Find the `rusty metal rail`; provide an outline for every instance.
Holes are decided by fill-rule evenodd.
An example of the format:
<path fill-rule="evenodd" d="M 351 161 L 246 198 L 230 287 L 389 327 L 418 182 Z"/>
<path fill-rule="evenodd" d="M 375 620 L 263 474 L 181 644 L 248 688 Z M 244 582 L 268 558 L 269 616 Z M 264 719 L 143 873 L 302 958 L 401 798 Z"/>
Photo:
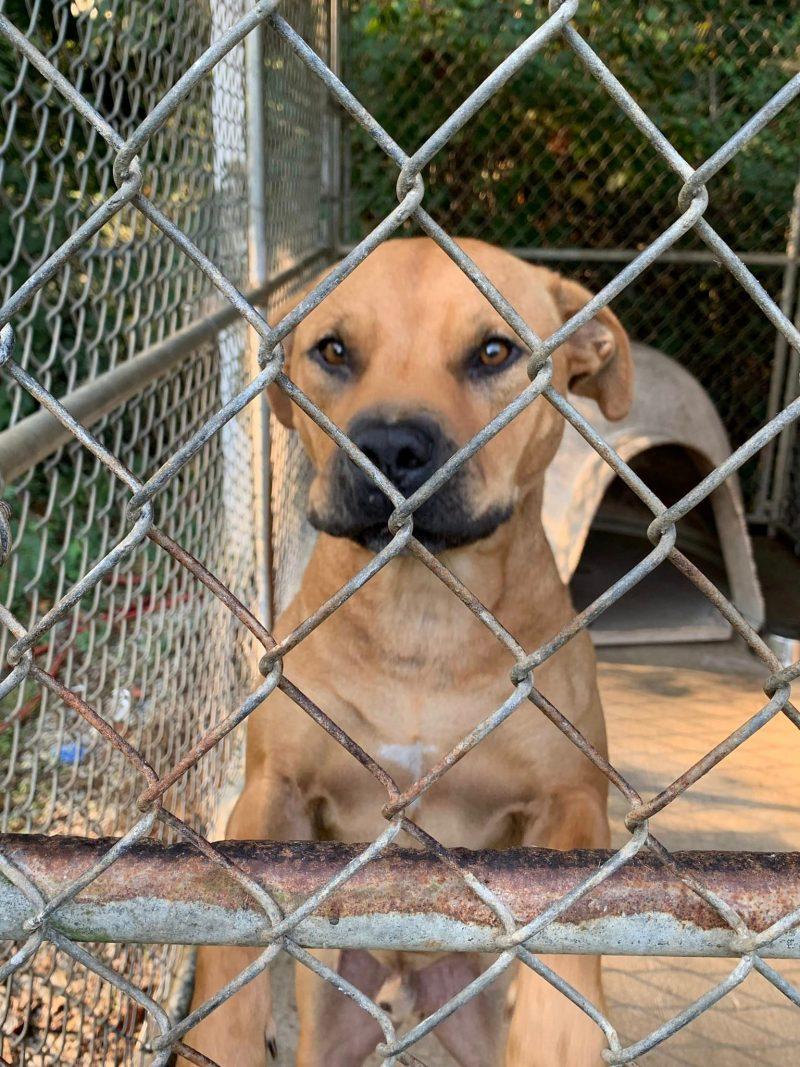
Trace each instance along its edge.
<path fill-rule="evenodd" d="M 627 1063 L 669 1037 L 757 970 L 798 1006 L 800 993 L 766 962 L 766 956 L 799 954 L 798 857 L 670 853 L 652 833 L 648 821 L 778 714 L 800 725 L 790 694 L 800 663 L 784 666 L 712 582 L 676 549 L 677 524 L 727 478 L 800 418 L 800 398 L 790 403 L 679 501 L 667 507 L 552 384 L 552 353 L 689 232 L 697 234 L 795 352 L 800 352 L 800 332 L 707 219 L 715 175 L 800 93 L 798 74 L 696 169 L 680 155 L 572 23 L 581 16 L 579 0 L 552 3 L 550 14 L 412 155 L 404 151 L 364 108 L 273 0 L 261 0 L 231 21 L 124 137 L 34 43 L 3 14 L 0 35 L 88 127 L 107 152 L 115 184 L 62 244 L 34 268 L 0 309 L 0 370 L 15 396 L 31 400 L 120 487 L 119 524 L 94 559 L 83 558 L 79 577 L 38 609 L 27 626 L 7 607 L 0 609 L 0 622 L 10 635 L 0 699 L 33 684 L 44 698 L 66 705 L 135 781 L 124 837 L 83 841 L 13 836 L 0 839 L 0 899 L 7 906 L 0 932 L 19 941 L 0 968 L 2 981 L 20 971 L 48 944 L 140 1006 L 149 1026 L 145 1046 L 161 1066 L 176 1052 L 207 1063 L 182 1040 L 193 1026 L 285 952 L 356 1002 L 381 1026 L 385 1064 L 407 1063 L 416 1042 L 516 962 L 533 969 L 593 1020 L 605 1036 L 607 1063 Z M 593 75 L 675 176 L 676 219 L 550 338 L 539 337 L 424 207 L 424 171 L 433 158 L 512 77 L 555 41 L 565 45 Z M 251 33 L 262 31 L 285 48 L 396 165 L 398 205 L 279 322 L 271 324 L 211 257 L 157 204 L 146 150 L 201 85 Z M 284 373 L 281 341 L 372 252 L 408 220 L 413 220 L 475 284 L 529 350 L 529 385 L 411 496 L 405 499 L 369 459 Z M 31 302 L 121 211 L 129 209 L 159 234 L 222 295 L 236 321 L 250 326 L 258 351 L 258 370 L 234 388 L 227 379 L 215 407 L 181 430 L 168 450 L 142 474 L 120 457 L 115 440 L 94 436 L 15 350 L 16 322 Z M 490 440 L 540 396 L 600 453 L 651 513 L 649 554 L 541 647 L 523 649 L 476 597 L 414 537 L 414 513 Z M 391 502 L 390 543 L 321 607 L 276 644 L 268 627 L 225 582 L 155 520 L 160 503 L 212 441 L 231 432 L 237 416 L 262 400 L 267 385 L 274 385 L 321 427 Z M 536 687 L 535 670 L 658 566 L 673 565 L 712 602 L 763 664 L 765 701 L 753 716 L 656 796 L 643 797 Z M 513 660 L 507 699 L 406 790 L 283 673 L 283 657 L 400 553 L 411 553 L 475 614 Z M 203 609 L 258 642 L 262 682 L 241 700 L 233 698 L 165 758 L 157 745 L 144 754 L 139 732 L 94 700 L 90 686 L 66 685 L 42 652 L 61 626 L 73 624 L 77 607 L 150 551 L 161 553 L 186 586 L 204 592 Z M 220 746 L 277 687 L 368 771 L 385 790 L 386 829 L 372 842 L 352 848 L 335 845 L 257 846 L 212 844 L 175 800 L 168 809 L 164 795 Z M 478 856 L 442 846 L 411 818 L 412 803 L 505 720 L 532 704 L 600 770 L 627 802 L 630 839 L 616 852 L 560 855 L 521 851 Z M 561 952 L 695 952 L 738 956 L 730 975 L 646 1037 L 625 1047 L 608 1016 L 536 957 L 541 948 Z M 389 1013 L 306 950 L 309 944 L 420 946 L 448 951 L 480 947 L 497 955 L 481 976 L 406 1033 L 398 1034 Z M 265 944 L 257 960 L 209 1001 L 181 1020 L 170 1018 L 157 997 L 139 988 L 134 971 L 116 969 L 78 943 L 85 937 L 190 942 L 220 939 Z M 401 831 L 416 839 L 420 854 L 393 850 Z M 169 850 L 148 839 L 156 828 L 179 842 Z M 177 595 L 155 607 L 168 617 L 176 613 Z M 0 518 L 14 532 L 14 515 Z"/>
<path fill-rule="evenodd" d="M 59 909 L 56 927 L 75 941 L 269 946 L 274 939 L 253 900 L 188 843 L 169 846 L 143 839 L 127 850 L 75 900 Z M 496 951 L 503 932 L 492 909 L 473 893 L 456 870 L 443 870 L 440 861 L 424 851 L 391 847 L 355 873 L 345 888 L 324 901 L 295 928 L 293 937 L 302 947 L 416 951 Z M 529 951 L 645 955 L 740 956 L 736 935 L 715 910 L 675 876 L 666 876 L 659 860 L 641 853 L 524 944 Z M 531 922 L 613 858 L 612 851 L 578 851 L 568 854 L 546 849 L 520 848 L 500 852 L 451 849 L 452 859 L 499 895 L 522 923 Z M 753 932 L 764 933 L 800 900 L 800 854 L 700 852 L 674 852 L 678 867 L 732 905 Z M 215 846 L 230 864 L 246 868 L 253 879 L 288 915 L 369 846 L 316 842 L 233 842 Z M 101 859 L 117 841 L 2 834 L 0 849 L 49 899 L 56 896 Z M 29 906 L 24 893 L 9 883 L 0 883 L 0 938 L 23 939 Z M 795 928 L 765 947 L 763 956 L 800 959 L 800 934 Z"/>

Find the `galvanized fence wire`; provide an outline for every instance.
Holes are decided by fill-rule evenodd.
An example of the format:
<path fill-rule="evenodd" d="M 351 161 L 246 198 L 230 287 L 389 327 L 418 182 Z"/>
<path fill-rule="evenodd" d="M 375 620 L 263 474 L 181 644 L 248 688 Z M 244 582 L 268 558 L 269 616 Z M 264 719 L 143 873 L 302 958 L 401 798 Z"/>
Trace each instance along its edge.
<path fill-rule="evenodd" d="M 140 375 L 131 393 L 117 397 L 88 425 L 140 477 L 165 457 L 251 375 L 238 367 L 247 345 L 247 329 L 228 304 L 225 330 L 197 335 L 217 300 L 211 281 L 132 205 L 126 205 L 14 316 L 17 361 L 55 396 L 102 390 L 103 382 L 133 376 L 143 354 L 163 355 L 157 380 Z M 147 548 L 128 557 L 34 647 L 35 661 L 99 710 L 159 770 L 168 767 L 198 730 L 253 680 L 239 653 L 237 626 L 219 602 L 210 603 L 179 564 L 149 541 Z M 129 490 L 21 388 L 0 394 L 0 478 L 13 514 L 14 550 L 0 576 L 1 598 L 27 627 L 125 533 L 124 506 Z M 0 37 L 0 104 L 3 114 L 0 258 L 1 305 L 116 188 L 112 172 L 114 150 L 6 40 Z M 125 138 L 224 27 L 245 9 L 242 0 L 209 4 L 75 0 L 29 5 L 26 0 L 1 0 L 0 9 Z M 0 704 L 0 830 L 13 833 L 113 835 L 125 821 L 140 787 L 137 772 L 62 700 L 29 678 Z M 148 148 L 160 161 L 146 176 L 148 192 L 240 288 L 247 289 L 247 193 L 244 143 L 245 77 L 241 48 L 225 58 L 157 134 Z M 49 943 L 5 984 L 0 995 L 0 1055 L 29 1064 L 143 1060 L 136 1038 L 144 1023 L 144 1010 Z M 255 413 L 249 409 L 190 464 L 160 502 L 164 529 L 207 560 L 250 604 L 255 583 L 249 432 Z M 157 998 L 175 996 L 191 954 L 179 945 L 106 945 L 93 950 Z M 234 772 L 241 738 L 232 734 L 183 782 L 177 812 L 205 833 L 213 825 L 218 795 Z M 57 442 L 47 429 L 28 438 L 48 449 L 43 457 L 8 445 L 44 420 L 62 434 Z M 196 336 L 191 359 L 174 360 L 175 343 L 187 332 Z M 215 631 L 211 648 L 192 639 L 202 625 Z M 1 662 L 14 637 L 0 626 Z"/>
<path fill-rule="evenodd" d="M 674 174 L 632 124 L 621 124 L 615 103 L 567 47 L 556 46 L 524 69 L 511 87 L 493 98 L 431 162 L 426 173 L 426 207 L 450 233 L 479 233 L 486 240 L 575 276 L 594 292 L 673 219 Z M 585 21 L 585 39 L 602 50 L 607 66 L 625 73 L 626 87 L 673 140 L 686 159 L 704 159 L 796 70 L 797 13 L 782 3 L 764 0 L 756 20 L 743 4 L 722 11 L 658 2 L 644 7 L 633 0 L 622 0 L 612 8 L 596 8 Z M 619 297 L 616 309 L 632 335 L 677 359 L 695 375 L 710 394 L 736 447 L 796 396 L 797 371 L 788 367 L 784 341 L 752 302 L 741 299 L 737 282 L 692 232 Z M 521 5 L 503 0 L 491 7 L 431 0 L 425 4 L 345 1 L 344 81 L 401 144 L 418 144 L 525 35 L 531 18 L 547 7 L 543 0 Z M 799 202 L 798 162 L 791 111 L 773 119 L 761 141 L 735 156 L 714 182 L 719 231 L 772 293 L 781 290 L 779 304 L 790 319 L 797 314 L 797 230 L 787 225 Z M 796 488 L 787 472 L 791 435 L 788 431 L 739 472 L 746 506 L 754 522 L 773 520 L 789 539 L 800 544 Z M 345 168 L 344 246 L 350 243 L 386 209 L 391 165 L 358 128 L 349 137 Z M 728 358 L 733 337 L 740 343 L 740 356 Z M 760 354 L 774 347 L 772 364 Z"/>
<path fill-rule="evenodd" d="M 795 351 L 800 349 L 800 334 L 705 217 L 712 177 L 800 92 L 798 74 L 697 169 L 683 159 L 572 24 L 580 0 L 551 4 L 551 13 L 411 156 L 402 150 L 279 12 L 279 0 L 261 0 L 203 53 L 127 138 L 123 138 L 7 17 L 0 16 L 1 33 L 97 132 L 113 151 L 116 189 L 19 288 L 0 311 L 0 364 L 3 374 L 54 416 L 128 490 L 127 533 L 29 628 L 3 607 L 0 620 L 13 636 L 0 698 L 29 678 L 66 703 L 133 767 L 141 781 L 137 815 L 122 837 L 78 878 L 49 901 L 10 857 L 0 854 L 0 872 L 30 901 L 29 937 L 0 968 L 1 981 L 19 969 L 48 941 L 121 991 L 147 1013 L 154 1064 L 165 1064 L 175 1050 L 196 1064 L 212 1062 L 183 1042 L 184 1035 L 201 1019 L 286 952 L 349 997 L 377 1021 L 385 1038 L 380 1050 L 386 1064 L 414 1063 L 413 1045 L 518 960 L 548 981 L 595 1021 L 607 1040 L 606 1063 L 629 1063 L 686 1025 L 756 970 L 800 1007 L 800 994 L 760 954 L 778 938 L 800 925 L 800 907 L 761 931 L 753 931 L 732 906 L 685 870 L 649 829 L 649 820 L 779 713 L 800 727 L 800 714 L 790 701 L 792 683 L 800 674 L 800 662 L 784 668 L 721 591 L 676 549 L 676 523 L 800 415 L 800 399 L 794 401 L 669 509 L 551 384 L 552 352 L 687 233 L 696 232 Z M 554 39 L 561 37 L 680 180 L 677 219 L 551 337 L 540 338 L 423 206 L 425 166 L 516 72 Z M 201 80 L 250 32 L 263 25 L 287 44 L 341 106 L 396 164 L 398 205 L 277 324 L 270 324 L 190 238 L 144 193 L 139 154 Z M 211 282 L 259 338 L 260 372 L 206 421 L 146 480 L 139 479 L 14 358 L 13 318 L 97 231 L 128 203 L 160 230 Z M 376 248 L 411 218 L 468 276 L 530 350 L 527 388 L 407 499 L 283 371 L 282 339 Z M 414 538 L 414 512 L 498 432 L 541 395 L 595 448 L 652 512 L 650 553 L 542 647 L 526 651 L 441 561 Z M 154 524 L 154 501 L 210 439 L 273 383 L 322 428 L 392 503 L 391 542 L 312 615 L 279 643 L 246 606 L 203 564 Z M 664 561 L 674 565 L 715 605 L 764 665 L 766 702 L 760 710 L 656 796 L 644 798 L 535 686 L 535 669 Z M 393 559 L 411 553 L 479 618 L 514 660 L 507 699 L 407 789 L 401 791 L 388 772 L 283 675 L 283 657 Z M 167 773 L 158 774 L 113 723 L 36 662 L 36 644 L 122 561 L 149 540 L 168 554 L 223 605 L 265 649 L 259 667 L 265 679 L 232 713 L 202 734 Z M 387 828 L 355 858 L 289 914 L 246 871 L 164 805 L 164 794 L 278 688 L 373 775 L 386 791 Z M 581 750 L 627 800 L 630 840 L 597 870 L 530 922 L 522 924 L 497 895 L 409 816 L 410 805 L 483 739 L 527 703 L 532 704 Z M 177 1023 L 128 976 L 106 965 L 59 929 L 59 911 L 158 825 L 168 827 L 230 876 L 261 909 L 268 946 L 255 962 L 206 1003 Z M 408 1032 L 398 1035 L 388 1013 L 297 943 L 292 934 L 300 922 L 391 844 L 403 830 L 460 877 L 497 918 L 496 960 L 474 981 Z M 604 1013 L 532 954 L 525 944 L 644 849 L 656 855 L 668 872 L 713 909 L 733 932 L 740 960 L 725 979 L 647 1036 L 626 1047 Z M 4 513 L 2 545 L 8 544 L 10 519 Z"/>

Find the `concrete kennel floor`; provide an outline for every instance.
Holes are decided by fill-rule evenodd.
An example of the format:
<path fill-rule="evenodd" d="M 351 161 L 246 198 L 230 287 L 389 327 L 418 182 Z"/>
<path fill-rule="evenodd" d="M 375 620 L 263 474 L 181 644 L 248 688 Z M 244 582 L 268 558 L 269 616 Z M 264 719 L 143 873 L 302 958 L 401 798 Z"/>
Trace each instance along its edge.
<path fill-rule="evenodd" d="M 732 644 L 601 650 L 600 683 L 607 717 L 611 758 L 644 795 L 659 790 L 765 703 L 759 684 L 764 672 L 747 653 Z M 682 849 L 800 850 L 800 734 L 780 715 L 652 821 L 653 830 L 671 848 Z M 692 1024 L 639 1060 L 651 1067 L 750 1067 L 785 1067 L 800 1062 L 800 1011 L 756 973 Z M 624 1040 L 635 1041 L 669 1019 L 733 968 L 732 960 L 610 957 L 604 962 L 609 1013 Z M 296 1025 L 291 995 L 292 966 L 283 964 L 276 975 L 280 1067 L 292 1065 Z M 449 1067 L 452 1063 L 431 1037 L 412 1050 L 427 1067 Z M 628 839 L 622 821 L 626 806 L 612 797 L 610 813 L 615 844 Z M 800 985 L 800 961 L 776 962 L 777 969 Z"/>

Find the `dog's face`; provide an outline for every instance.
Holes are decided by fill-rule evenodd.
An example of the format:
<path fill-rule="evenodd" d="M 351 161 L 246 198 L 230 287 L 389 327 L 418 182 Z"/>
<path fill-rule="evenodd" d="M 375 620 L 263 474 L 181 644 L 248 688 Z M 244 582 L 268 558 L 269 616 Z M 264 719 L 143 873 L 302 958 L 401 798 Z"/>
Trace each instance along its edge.
<path fill-rule="evenodd" d="M 288 373 L 302 390 L 353 440 L 406 498 L 525 388 L 528 351 L 479 291 L 432 241 L 422 238 L 393 240 L 381 246 L 298 326 L 285 343 Z M 544 398 L 538 398 L 414 513 L 414 534 L 432 551 L 461 546 L 488 536 L 511 515 L 518 501 L 538 485 L 558 446 L 564 421 Z M 309 518 L 315 527 L 330 534 L 347 537 L 374 551 L 388 543 L 387 521 L 394 507 L 314 422 L 273 386 L 269 396 L 278 419 L 298 429 L 315 472 L 309 499 Z M 609 419 L 623 417 L 632 400 L 632 367 L 627 336 L 613 313 L 605 310 L 554 353 L 553 386 L 593 397 Z M 467 240 L 459 243 L 539 336 L 545 339 L 591 298 L 585 288 L 479 241 Z"/>

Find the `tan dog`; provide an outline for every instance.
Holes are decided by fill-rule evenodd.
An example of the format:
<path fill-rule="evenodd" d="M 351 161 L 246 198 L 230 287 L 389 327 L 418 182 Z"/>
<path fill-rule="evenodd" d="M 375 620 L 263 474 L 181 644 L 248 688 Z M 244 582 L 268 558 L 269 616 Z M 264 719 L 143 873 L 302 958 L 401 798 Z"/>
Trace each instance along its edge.
<path fill-rule="evenodd" d="M 445 254 L 426 238 L 383 244 L 302 323 L 286 345 L 290 377 L 353 439 L 406 497 L 527 386 L 526 352 L 500 316 Z M 286 657 L 286 674 L 405 787 L 509 696 L 511 660 L 481 624 L 417 559 L 396 558 Z M 560 442 L 564 420 L 540 397 L 414 514 L 414 534 L 443 559 L 528 651 L 552 637 L 575 613 L 556 569 L 540 518 L 544 473 Z M 566 849 L 607 847 L 606 782 L 574 745 L 527 703 L 451 770 L 413 807 L 414 820 L 446 845 L 493 850 L 525 845 Z M 374 778 L 277 690 L 248 722 L 245 788 L 227 826 L 228 838 L 370 842 L 386 827 L 380 812 L 386 797 Z M 309 418 L 277 391 L 271 400 L 278 419 L 297 429 L 314 468 L 309 517 L 320 532 L 299 593 L 277 623 L 277 636 L 285 636 L 356 573 L 389 538 L 386 523 L 392 507 Z M 462 1067 L 486 1067 L 503 1062 L 509 1067 L 582 1067 L 600 1062 L 601 1037 L 595 1025 L 535 973 L 519 967 L 507 1040 L 487 998 L 479 996 L 436 1029 L 435 1034 Z M 398 1015 L 431 1012 L 471 980 L 489 961 L 469 956 L 390 958 L 350 951 L 320 953 L 335 969 Z M 554 387 L 594 397 L 608 418 L 623 417 L 632 399 L 632 367 L 626 334 L 611 311 L 604 310 L 554 354 Z M 334 989 L 299 966 L 297 984 L 300 1036 L 296 1062 L 303 1067 L 356 1067 L 382 1038 L 376 1023 Z M 546 338 L 590 299 L 585 288 L 479 241 L 465 240 L 461 245 L 537 333 Z M 262 1066 L 275 1046 L 268 978 L 264 973 L 206 1019 L 188 1041 L 226 1067 Z M 536 685 L 602 753 L 607 745 L 590 638 L 582 632 L 536 671 Z M 195 1003 L 201 1003 L 258 956 L 258 949 L 204 948 L 199 951 Z M 565 955 L 547 962 L 597 1004 L 602 1002 L 599 959 Z"/>

